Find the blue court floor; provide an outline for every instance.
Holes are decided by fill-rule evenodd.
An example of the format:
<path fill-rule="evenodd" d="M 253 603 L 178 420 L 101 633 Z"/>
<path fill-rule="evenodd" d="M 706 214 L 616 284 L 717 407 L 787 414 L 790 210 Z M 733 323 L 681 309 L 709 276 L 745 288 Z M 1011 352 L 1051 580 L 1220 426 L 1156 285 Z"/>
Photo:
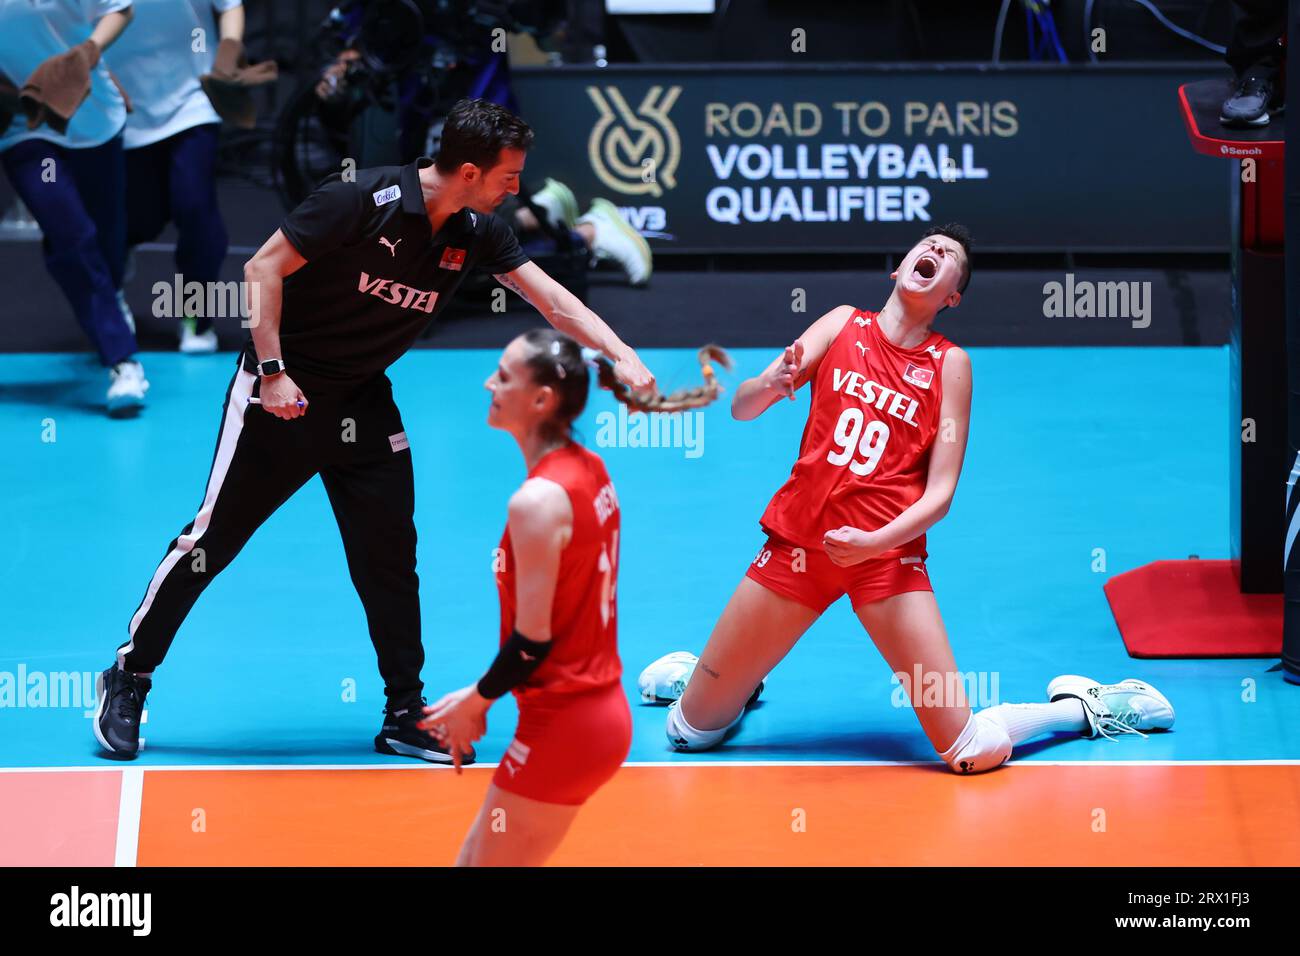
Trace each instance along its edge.
<path fill-rule="evenodd" d="M 1042 700 L 1047 680 L 1064 671 L 1113 680 L 1136 675 L 1157 684 L 1178 708 L 1175 733 L 1115 742 L 1071 739 L 1023 745 L 1015 759 L 1033 761 L 1254 761 L 1300 759 L 1300 688 L 1285 685 L 1270 660 L 1139 661 L 1128 658 L 1102 592 L 1105 579 L 1158 558 L 1228 557 L 1228 354 L 1225 348 L 972 349 L 975 374 L 972 444 L 952 512 L 930 535 L 930 570 L 961 669 L 978 673 L 993 702 Z M 0 767 L 68 767 L 101 765 L 85 713 L 91 693 L 77 678 L 106 668 L 167 544 L 193 516 L 202 496 L 233 356 L 146 355 L 151 404 L 137 420 L 109 421 L 100 410 L 107 375 L 86 355 L 0 355 L 0 493 L 5 503 L 0 561 Z M 315 480 L 270 520 L 199 602 L 155 677 L 140 765 L 348 764 L 401 763 L 370 750 L 384 704 L 372 649 L 324 492 Z M 750 423 L 733 422 L 724 403 L 703 413 L 702 445 L 691 448 L 599 447 L 599 414 L 616 408 L 608 394 L 596 393 L 580 425 L 586 443 L 603 454 L 620 495 L 624 526 L 618 589 L 621 646 L 629 695 L 640 667 L 669 650 L 702 648 L 713 622 L 763 540 L 756 520 L 794 458 L 807 407 L 807 393 Z M 496 363 L 496 351 L 418 351 L 390 370 L 414 454 L 428 697 L 475 681 L 495 653 L 498 614 L 491 564 L 508 497 L 524 475 L 513 440 L 487 427 L 484 380 Z M 763 699 L 728 745 L 708 755 L 677 756 L 666 746 L 662 709 L 634 705 L 635 737 L 629 761 L 927 761 L 936 759 L 909 709 L 895 705 L 890 673 L 843 600 L 831 609 L 772 676 Z M 689 350 L 648 350 L 642 355 L 666 389 L 699 381 L 698 365 Z M 513 704 L 494 707 L 479 757 L 495 763 L 512 736 Z M 771 351 L 741 350 L 729 387 L 764 367 Z"/>

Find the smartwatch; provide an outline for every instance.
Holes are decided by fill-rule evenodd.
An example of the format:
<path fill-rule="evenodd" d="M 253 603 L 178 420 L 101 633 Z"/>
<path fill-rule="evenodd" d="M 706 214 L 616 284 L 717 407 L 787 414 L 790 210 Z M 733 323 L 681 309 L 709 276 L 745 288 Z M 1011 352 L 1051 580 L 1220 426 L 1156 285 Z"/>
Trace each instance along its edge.
<path fill-rule="evenodd" d="M 283 361 L 278 359 L 270 359 L 259 363 L 257 367 L 261 376 L 266 377 L 273 376 L 286 370 Z"/>

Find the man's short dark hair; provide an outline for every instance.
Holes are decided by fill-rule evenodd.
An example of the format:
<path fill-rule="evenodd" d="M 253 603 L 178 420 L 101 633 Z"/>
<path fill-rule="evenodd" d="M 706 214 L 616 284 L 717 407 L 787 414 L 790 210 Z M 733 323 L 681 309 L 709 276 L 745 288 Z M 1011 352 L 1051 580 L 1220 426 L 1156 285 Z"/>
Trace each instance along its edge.
<path fill-rule="evenodd" d="M 434 165 L 443 174 L 455 173 L 464 163 L 471 163 L 486 172 L 497 164 L 501 150 L 507 148 L 527 151 L 532 144 L 534 134 L 528 124 L 501 106 L 484 100 L 466 98 L 457 102 L 446 117 L 441 136 L 441 146 Z"/>
<path fill-rule="evenodd" d="M 932 227 L 925 232 L 922 239 L 935 235 L 942 235 L 955 241 L 962 247 L 964 254 L 963 270 L 958 292 L 964 294 L 971 278 L 971 255 L 970 250 L 972 239 L 970 232 L 965 226 L 958 223 L 948 223 L 941 226 Z"/>

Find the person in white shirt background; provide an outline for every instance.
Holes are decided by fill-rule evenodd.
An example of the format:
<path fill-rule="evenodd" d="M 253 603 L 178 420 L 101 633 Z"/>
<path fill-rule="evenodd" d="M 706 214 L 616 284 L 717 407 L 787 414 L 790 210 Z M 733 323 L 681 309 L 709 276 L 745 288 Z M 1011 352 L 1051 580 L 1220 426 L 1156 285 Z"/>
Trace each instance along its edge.
<path fill-rule="evenodd" d="M 41 227 L 44 263 L 111 375 L 106 402 L 110 415 L 129 414 L 143 406 L 148 383 L 138 360 L 134 327 L 119 298 L 126 252 L 125 171 L 122 136 L 127 114 L 127 103 L 100 56 L 127 28 L 132 19 L 131 0 L 0 0 L 0 76 L 25 92 L 40 67 L 61 56 L 58 66 L 66 76 L 69 59 L 89 70 L 89 94 L 62 123 L 48 111 L 26 120 L 20 111 L 0 129 L 0 163 L 17 194 Z"/>
<path fill-rule="evenodd" d="M 133 104 L 124 133 L 126 160 L 127 241 L 129 248 L 156 239 L 170 220 L 176 227 L 175 269 L 182 282 L 216 282 L 228 248 L 228 236 L 217 202 L 215 171 L 221 119 L 200 84 L 200 77 L 211 73 L 220 41 L 233 41 L 242 47 L 245 18 L 241 0 L 134 0 L 136 28 L 127 32 L 105 58 Z M 210 314 L 187 315 L 180 320 L 179 339 L 181 352 L 213 352 L 219 344 Z M 173 276 L 158 276 L 170 286 Z"/>

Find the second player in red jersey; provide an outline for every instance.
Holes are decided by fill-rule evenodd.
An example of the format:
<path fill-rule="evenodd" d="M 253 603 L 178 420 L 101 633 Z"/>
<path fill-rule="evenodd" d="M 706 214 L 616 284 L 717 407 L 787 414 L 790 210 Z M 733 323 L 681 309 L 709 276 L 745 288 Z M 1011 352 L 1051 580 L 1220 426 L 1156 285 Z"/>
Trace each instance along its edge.
<path fill-rule="evenodd" d="M 507 526 L 494 562 L 501 612 L 498 658 L 478 683 L 447 695 L 428 708 L 422 725 L 458 760 L 486 730 L 486 714 L 493 701 L 512 690 L 520 707 L 516 733 L 499 764 L 479 814 L 466 837 L 457 862 L 461 865 L 542 865 L 559 844 L 583 803 L 619 769 L 631 746 L 631 713 L 620 681 L 621 665 L 617 650 L 617 579 L 620 519 L 618 496 L 600 457 L 572 441 L 571 424 L 586 405 L 590 377 L 577 341 L 550 329 L 535 329 L 513 340 L 485 385 L 493 393 L 488 423 L 515 436 L 527 465 L 527 478 L 509 501 Z"/>
<path fill-rule="evenodd" d="M 528 479 L 544 479 L 563 489 L 568 497 L 572 514 L 572 532 L 563 553 L 552 604 L 552 625 L 555 633 L 563 635 L 531 677 L 516 689 L 517 695 L 532 697 L 549 694 L 570 694 L 618 683 L 622 672 L 617 650 L 616 574 L 618 558 L 620 515 L 616 491 L 600 457 L 573 441 L 544 455 L 528 473 Z M 516 626 L 518 573 L 508 524 L 498 550 L 500 562 L 496 575 L 501 611 L 501 640 L 504 645 Z"/>

